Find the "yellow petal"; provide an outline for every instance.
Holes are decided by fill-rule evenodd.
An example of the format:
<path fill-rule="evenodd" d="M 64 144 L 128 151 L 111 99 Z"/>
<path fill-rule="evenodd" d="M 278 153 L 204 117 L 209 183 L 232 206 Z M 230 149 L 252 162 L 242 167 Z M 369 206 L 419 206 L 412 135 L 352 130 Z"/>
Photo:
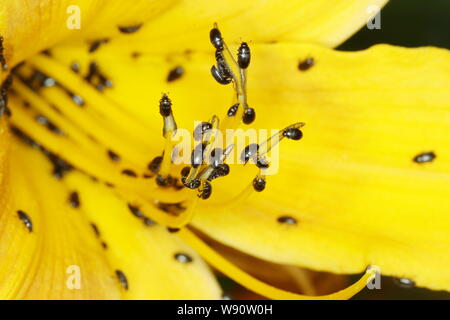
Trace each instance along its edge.
<path fill-rule="evenodd" d="M 109 101 L 108 97 L 117 98 L 121 98 L 116 88 L 111 90 L 111 96 L 107 96 L 108 98 L 99 98 L 103 95 L 97 92 L 91 92 L 84 87 L 88 85 L 71 78 L 78 76 L 68 74 L 67 68 L 59 65 L 48 58 L 40 57 L 32 58 L 32 62 L 37 68 L 54 77 L 71 91 L 78 93 L 82 92 L 86 93 L 86 98 L 87 104 L 82 108 L 66 103 L 57 99 L 53 99 L 60 89 L 56 88 L 52 91 L 47 88 L 31 94 L 17 81 L 14 88 L 16 93 L 20 94 L 20 98 L 30 102 L 33 108 L 25 108 L 21 104 L 18 96 L 12 96 L 11 99 L 14 109 L 12 120 L 15 124 L 40 141 L 46 146 L 52 150 L 62 155 L 72 163 L 88 172 L 95 177 L 107 177 L 99 175 L 102 173 L 114 174 L 114 170 L 109 169 L 107 163 L 103 169 L 102 163 L 105 159 L 105 155 L 101 155 L 101 146 L 97 143 L 91 143 L 91 146 L 85 150 L 82 148 L 74 149 L 71 143 L 82 142 L 81 133 L 83 133 L 83 128 L 70 127 L 70 131 L 67 131 L 72 119 L 76 121 L 79 116 L 88 117 L 84 120 L 88 120 L 90 112 L 100 111 L 101 107 Z M 269 297 L 276 298 L 307 299 L 311 297 L 281 291 L 265 284 L 250 277 L 232 265 L 228 263 L 196 241 L 192 242 L 192 237 L 182 238 L 188 241 L 204 254 L 208 261 L 220 270 L 231 276 L 239 278 L 238 281 L 242 280 L 244 285 L 257 292 L 265 294 Z M 45 127 L 41 127 L 33 120 L 34 108 L 36 108 L 53 121 L 56 121 L 62 130 L 70 134 L 70 136 L 56 134 L 48 131 Z M 342 298 L 349 297 L 364 287 L 366 280 L 372 276 L 368 272 L 361 280 L 347 289 L 336 294 L 317 298 Z M 111 113 L 116 115 L 118 105 L 112 103 L 108 108 L 103 110 L 104 116 L 109 117 Z M 93 141 L 98 142 L 96 138 L 98 133 L 95 125 L 84 133 L 94 138 Z M 62 117 L 57 117 L 44 105 L 50 102 Z M 66 116 L 74 106 L 78 112 L 78 116 L 70 119 Z M 121 118 L 118 119 L 111 117 L 112 123 L 106 122 L 105 124 L 109 126 L 113 126 L 117 124 Z M 79 156 L 85 151 L 92 152 L 92 158 L 85 157 Z M 147 198 L 158 200 L 158 196 L 154 195 L 153 192 L 148 192 Z M 124 80 L 118 88 L 124 88 L 124 85 L 131 86 Z M 136 269 L 135 264 L 132 263 L 127 267 L 132 270 Z M 154 116 L 149 119 L 143 118 L 140 120 L 146 122 L 155 118 Z M 198 62 L 203 62 L 204 55 L 200 55 Z M 125 186 L 121 185 L 116 188 L 118 192 Z M 157 75 L 155 83 L 161 83 L 160 79 Z M 153 218 L 154 210 L 147 213 Z M 124 79 L 135 74 L 129 73 Z M 93 101 L 97 101 L 100 105 L 92 104 Z M 149 125 L 146 127 L 150 130 L 153 127 Z M 118 136 L 119 140 L 125 138 L 122 136 Z M 93 212 L 101 212 L 101 210 L 93 210 Z M 103 66 L 104 60 L 99 60 Z M 77 129 L 81 132 L 71 132 Z M 148 94 L 144 89 L 143 95 Z M 106 229 L 110 226 L 105 223 Z M 135 183 L 139 181 L 136 176 Z M 143 69 L 139 68 L 138 74 Z M 195 77 L 190 80 L 195 82 Z M 173 197 L 169 200 L 175 201 Z M 128 112 L 133 110 L 125 109 Z M 75 82 L 79 85 L 74 86 Z M 47 103 L 46 99 L 51 100 Z M 151 68 L 152 64 L 147 66 Z M 95 225 L 99 225 L 98 221 Z M 141 111 L 144 109 L 137 109 Z"/>
<path fill-rule="evenodd" d="M 4 38 L 5 54 L 8 64 L 12 66 L 35 53 L 53 46 L 60 41 L 72 42 L 76 39 L 84 39 L 91 42 L 119 35 L 118 27 L 138 26 L 145 23 L 138 36 L 123 37 L 124 43 L 135 43 L 139 49 L 154 51 L 163 51 L 206 47 L 203 37 L 214 22 L 220 22 L 233 41 L 240 41 L 240 36 L 252 42 L 299 41 L 315 43 L 333 47 L 343 42 L 367 22 L 375 12 L 373 8 L 381 8 L 388 0 L 339 0 L 331 2 L 326 0 L 310 0 L 282 2 L 274 1 L 230 1 L 217 3 L 203 0 L 166 1 L 142 0 L 131 2 L 120 0 L 78 0 L 74 1 L 10 0 L 5 2 L 0 9 L 0 35 Z"/>
<path fill-rule="evenodd" d="M 83 39 L 93 41 L 120 34 L 118 27 L 137 26 L 159 15 L 176 2 L 174 1 L 138 0 L 132 3 L 121 0 L 65 0 L 61 1 L 41 0 L 4 0 L 0 9 L 0 35 L 4 37 L 5 54 L 8 65 L 12 66 L 35 53 L 48 48 L 63 40 L 70 41 L 77 39 Z"/>
<path fill-rule="evenodd" d="M 450 203 L 448 195 L 450 191 L 449 139 L 447 133 L 450 122 L 450 56 L 449 51 L 435 48 L 406 49 L 380 45 L 362 52 L 335 52 L 312 46 L 275 45 L 254 48 L 254 57 L 249 74 L 249 101 L 257 107 L 258 125 L 265 128 L 280 127 L 291 122 L 306 121 L 303 142 L 286 141 L 281 147 L 281 165 L 277 175 L 268 177 L 268 187 L 262 194 L 255 194 L 244 204 L 232 206 L 225 212 L 208 208 L 197 215 L 194 222 L 201 230 L 227 244 L 262 258 L 282 263 L 290 263 L 333 272 L 355 273 L 362 271 L 368 264 L 380 266 L 382 274 L 411 278 L 419 285 L 435 289 L 450 289 L 449 264 Z M 436 159 L 428 163 L 419 163 L 412 160 L 423 152 L 434 152 Z M 315 65 L 307 71 L 299 71 L 297 65 L 307 57 L 314 57 Z M 237 182 L 230 177 L 231 183 L 219 192 L 232 194 Z M 296 225 L 277 222 L 283 216 L 293 217 L 297 221 Z M 201 87 L 206 91 L 213 90 L 207 87 Z"/>
<path fill-rule="evenodd" d="M 8 201 L 2 214 L 4 221 L 0 234 L 3 241 L 0 253 L 2 257 L 0 288 L 3 298 L 59 299 L 70 298 L 96 299 L 107 298 L 148 299 L 216 299 L 221 298 L 221 291 L 214 277 L 199 256 L 162 226 L 152 225 L 147 226 L 133 215 L 126 203 L 116 196 L 107 188 L 76 172 L 69 174 L 60 182 L 51 177 L 52 168 L 45 157 L 16 139 L 13 144 L 11 178 L 5 186 L 5 190 L 19 190 L 12 195 L 8 191 L 2 194 L 2 201 Z M 81 288 L 72 290 L 67 285 L 74 267 L 79 268 L 81 277 Z M 27 229 L 17 216 L 16 207 L 26 213 L 32 221 L 32 230 Z M 71 208 L 73 201 L 77 202 L 75 208 Z M 76 192 L 76 200 L 72 196 Z"/>
<path fill-rule="evenodd" d="M 279 174 L 269 178 L 267 191 L 253 196 L 248 202 L 223 213 L 213 200 L 222 201 L 232 196 L 245 179 L 238 182 L 231 176 L 217 183 L 211 201 L 202 203 L 194 221 L 195 225 L 216 239 L 265 259 L 336 272 L 354 273 L 362 271 L 369 264 L 379 265 L 384 274 L 411 278 L 420 286 L 449 289 L 449 279 L 443 271 L 450 263 L 444 254 L 449 248 L 447 237 L 449 222 L 446 218 L 449 169 L 445 147 L 449 102 L 448 53 L 444 50 L 430 48 L 408 49 L 380 46 L 361 52 L 347 53 L 333 52 L 319 47 L 303 45 L 274 44 L 252 46 L 252 64 L 248 72 L 249 101 L 257 110 L 257 128 L 279 128 L 296 121 L 306 121 L 305 139 L 299 144 L 289 141 L 281 148 L 283 160 Z M 149 137 L 160 137 L 159 117 L 155 114 L 156 102 L 162 91 L 170 91 L 182 127 L 191 128 L 193 120 L 207 119 L 212 113 L 223 114 L 231 104 L 231 92 L 213 82 L 208 72 L 213 54 L 196 53 L 175 55 L 172 60 L 146 53 L 134 60 L 127 48 L 117 49 L 113 41 L 109 46 L 118 50 L 108 51 L 107 46 L 95 55 L 95 59 L 114 82 L 114 88 L 104 93 L 107 97 L 122 107 L 139 122 L 148 123 Z M 433 163 L 418 164 L 412 161 L 416 155 L 432 150 L 438 155 Z M 166 82 L 168 71 L 181 64 L 186 71 L 181 78 L 172 82 Z M 300 71 L 297 66 L 308 57 L 314 57 L 315 65 L 307 71 Z M 282 225 L 276 221 L 281 216 L 292 216 L 298 220 L 297 226 Z M 55 57 L 68 64 L 72 58 L 64 58 L 55 49 Z M 85 48 L 77 49 L 71 52 L 82 53 Z M 62 54 L 70 48 L 61 48 Z"/>
<path fill-rule="evenodd" d="M 380 9 L 389 1 L 385 0 L 341 0 L 329 1 L 325 0 L 267 1 L 237 0 L 231 1 L 215 2 L 200 0 L 184 0 L 156 19 L 150 21 L 141 34 L 136 34 L 127 39 L 120 40 L 148 52 L 182 51 L 189 49 L 209 49 L 210 44 L 204 41 L 213 23 L 217 21 L 228 43 L 239 43 L 244 40 L 254 44 L 260 42 L 302 42 L 311 43 L 334 47 L 345 41 L 372 18 L 377 11 L 376 7 Z"/>
<path fill-rule="evenodd" d="M 74 173 L 67 176 L 66 180 L 68 185 L 79 192 L 83 208 L 90 220 L 97 226 L 101 237 L 108 246 L 106 253 L 112 265 L 126 275 L 128 288 L 124 293 L 124 297 L 130 299 L 221 299 L 221 291 L 215 278 L 199 256 L 165 227 L 149 223 L 146 225 L 143 220 L 135 217 L 129 208 L 127 203 L 112 193 L 109 188 L 98 183 L 79 173 Z"/>
<path fill-rule="evenodd" d="M 37 151 L 25 151 L 24 148 L 31 149 L 15 140 L 6 163 L 1 164 L 4 177 L 1 185 L 0 236 L 0 255 L 2 262 L 0 266 L 0 298 L 5 299 L 112 299 L 120 298 L 120 289 L 114 278 L 114 273 L 105 257 L 100 243 L 96 240 L 89 223 L 84 216 L 70 207 L 68 200 L 69 192 L 61 187 L 61 183 L 51 177 L 51 166 L 42 156 L 36 157 Z M 2 144 L 10 138 L 6 128 L 2 126 Z"/>

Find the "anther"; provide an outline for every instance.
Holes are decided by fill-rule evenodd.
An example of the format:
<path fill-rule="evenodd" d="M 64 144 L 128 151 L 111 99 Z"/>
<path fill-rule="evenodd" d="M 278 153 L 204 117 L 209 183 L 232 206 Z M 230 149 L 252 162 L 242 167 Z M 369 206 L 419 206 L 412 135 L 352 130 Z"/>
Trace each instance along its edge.
<path fill-rule="evenodd" d="M 242 119 L 245 125 L 246 124 L 250 124 L 255 120 L 256 114 L 255 110 L 252 108 L 246 108 L 244 111 L 243 117 Z"/>
<path fill-rule="evenodd" d="M 166 94 L 163 94 L 162 98 L 160 100 L 160 113 L 163 117 L 167 117 L 171 115 L 172 111 L 171 106 L 172 108 L 172 104 L 171 101 Z"/>
<path fill-rule="evenodd" d="M 302 121 L 297 123 L 293 124 L 278 132 L 262 143 L 260 144 L 260 148 L 258 151 L 258 157 L 261 157 L 265 155 L 276 145 L 284 138 L 288 138 L 294 140 L 299 140 L 302 136 L 302 132 L 298 129 L 306 125 Z"/>
<path fill-rule="evenodd" d="M 237 112 L 239 107 L 239 103 L 237 103 L 235 104 L 228 109 L 227 114 L 228 117 L 233 117 L 235 116 Z"/>
<path fill-rule="evenodd" d="M 210 182 L 206 181 L 204 182 L 199 194 L 198 193 L 198 197 L 199 197 L 204 200 L 208 199 L 211 196 L 212 192 L 212 186 Z"/>
<path fill-rule="evenodd" d="M 163 135 L 166 139 L 167 137 L 170 141 L 170 138 L 168 135 L 172 134 L 176 131 L 177 127 L 175 120 L 172 113 L 172 102 L 164 92 L 159 104 L 160 106 L 160 113 L 163 117 L 164 123 L 163 131 Z"/>
<path fill-rule="evenodd" d="M 245 69 L 247 68 L 250 62 L 251 55 L 250 54 L 250 49 L 246 42 L 242 42 L 238 50 L 238 56 L 237 54 L 238 60 L 238 64 L 240 68 Z"/>
<path fill-rule="evenodd" d="M 270 165 L 268 161 L 263 157 L 258 157 L 256 162 L 256 166 L 261 169 L 267 169 Z"/>
<path fill-rule="evenodd" d="M 194 131 L 193 135 L 195 140 L 197 141 L 201 140 L 203 136 L 207 131 L 212 129 L 212 124 L 208 122 L 200 122 L 202 123 L 198 124 Z"/>
<path fill-rule="evenodd" d="M 266 182 L 265 178 L 261 177 L 262 176 L 258 176 L 254 178 L 253 183 L 253 187 L 255 191 L 260 192 L 264 190 L 266 186 Z"/>
<path fill-rule="evenodd" d="M 216 50 L 215 54 L 215 58 L 218 63 L 224 62 L 225 61 L 223 53 L 223 50 Z"/>
<path fill-rule="evenodd" d="M 221 33 L 217 27 L 214 27 L 214 28 L 210 30 L 210 40 L 212 44 L 217 50 L 222 51 L 224 48 L 223 40 L 221 34 Z"/>
<path fill-rule="evenodd" d="M 288 128 L 283 131 L 283 136 L 289 139 L 294 140 L 299 140 L 302 138 L 303 134 L 301 130 L 297 128 Z"/>
<path fill-rule="evenodd" d="M 250 158 L 254 157 L 257 153 L 259 149 L 259 145 L 255 143 L 253 143 L 244 148 L 244 150 L 242 151 L 240 159 L 241 159 L 242 163 L 246 164 L 248 162 Z"/>
<path fill-rule="evenodd" d="M 210 156 L 210 163 L 213 168 L 217 168 L 223 161 L 223 150 L 220 148 L 216 148 L 212 150 Z"/>
<path fill-rule="evenodd" d="M 191 154 L 191 164 L 193 168 L 197 168 L 199 166 L 203 163 L 203 154 L 205 150 L 206 145 L 203 143 L 199 144 L 194 148 L 194 149 Z"/>
<path fill-rule="evenodd" d="M 200 187 L 201 183 L 201 181 L 197 178 L 192 179 L 189 183 L 186 183 L 186 179 L 184 178 L 182 178 L 182 181 L 185 186 L 186 187 L 190 189 L 196 189 Z"/>
<path fill-rule="evenodd" d="M 227 79 L 231 79 L 232 77 L 232 72 L 227 64 L 224 59 L 223 55 L 219 55 L 219 57 L 216 53 L 217 67 L 217 68 L 222 78 Z"/>
<path fill-rule="evenodd" d="M 222 163 L 223 164 L 219 164 L 219 165 L 216 169 L 216 170 L 220 175 L 221 176 L 227 176 L 229 173 L 230 172 L 230 168 L 228 164 Z"/>
<path fill-rule="evenodd" d="M 223 164 L 220 164 L 216 167 L 214 169 L 207 179 L 209 181 L 211 181 L 220 177 L 227 176 L 229 173 L 230 172 L 230 168 L 228 164 L 227 164 L 221 163 Z"/>
<path fill-rule="evenodd" d="M 232 78 L 226 76 L 215 67 L 217 66 L 212 66 L 211 69 L 211 73 L 213 77 L 219 84 L 223 84 L 224 85 L 229 84 L 232 80 Z"/>
<path fill-rule="evenodd" d="M 191 167 L 187 166 L 185 167 L 181 170 L 181 176 L 182 178 L 186 178 L 189 175 Z"/>

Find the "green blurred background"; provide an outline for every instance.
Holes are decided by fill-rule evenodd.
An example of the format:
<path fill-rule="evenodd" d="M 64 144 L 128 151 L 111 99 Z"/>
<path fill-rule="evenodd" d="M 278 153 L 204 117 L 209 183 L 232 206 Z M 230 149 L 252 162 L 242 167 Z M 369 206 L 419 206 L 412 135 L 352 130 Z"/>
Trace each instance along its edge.
<path fill-rule="evenodd" d="M 411 47 L 424 46 L 435 46 L 450 49 L 450 0 L 391 0 L 383 9 L 381 13 L 381 30 L 376 29 L 370 30 L 366 27 L 363 28 L 350 39 L 340 46 L 337 50 L 361 50 L 378 43 L 386 43 L 401 46 Z"/>

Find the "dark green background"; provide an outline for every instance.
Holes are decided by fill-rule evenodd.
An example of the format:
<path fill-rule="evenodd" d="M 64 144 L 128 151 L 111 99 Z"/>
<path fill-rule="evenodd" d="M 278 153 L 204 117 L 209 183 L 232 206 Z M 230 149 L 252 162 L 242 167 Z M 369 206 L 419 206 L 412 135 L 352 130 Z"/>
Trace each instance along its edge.
<path fill-rule="evenodd" d="M 370 30 L 366 27 L 363 28 L 350 39 L 340 46 L 338 50 L 359 50 L 367 48 L 378 43 L 386 43 L 396 45 L 409 47 L 426 46 L 435 46 L 450 49 L 450 0 L 391 0 L 383 9 L 381 13 L 381 29 Z"/>

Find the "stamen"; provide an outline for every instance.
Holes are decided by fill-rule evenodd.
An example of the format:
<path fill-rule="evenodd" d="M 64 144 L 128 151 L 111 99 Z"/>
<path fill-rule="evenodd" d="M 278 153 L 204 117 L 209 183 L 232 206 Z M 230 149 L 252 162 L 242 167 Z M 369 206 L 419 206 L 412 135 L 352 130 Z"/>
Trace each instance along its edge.
<path fill-rule="evenodd" d="M 248 198 L 254 191 L 259 192 L 263 191 L 266 186 L 266 177 L 263 171 L 268 169 L 270 165 L 269 161 L 265 157 L 282 139 L 287 138 L 291 140 L 298 140 L 302 137 L 302 133 L 299 128 L 303 127 L 306 123 L 300 122 L 291 125 L 281 130 L 259 145 L 255 143 L 249 145 L 241 152 L 240 159 L 244 165 L 250 161 L 256 165 L 259 169 L 259 173 L 248 186 L 235 197 L 232 199 L 219 204 L 221 207 L 230 208 L 237 206 Z"/>
<path fill-rule="evenodd" d="M 172 164 L 172 157 L 174 141 L 172 139 L 177 129 L 177 127 L 172 111 L 172 105 L 171 101 L 165 93 L 164 93 L 159 103 L 160 107 L 160 113 L 163 117 L 164 122 L 163 131 L 163 135 L 166 140 L 163 156 L 158 176 L 156 181 L 159 186 L 164 187 L 169 185 L 168 180 Z"/>
<path fill-rule="evenodd" d="M 160 112 L 161 116 L 163 116 L 164 123 L 163 130 L 163 135 L 166 139 L 170 137 L 176 130 L 177 126 L 172 113 L 172 105 L 171 101 L 165 93 L 164 93 L 160 101 Z"/>
<path fill-rule="evenodd" d="M 140 194 L 148 196 L 148 194 L 167 202 L 174 201 L 183 201 L 186 195 L 182 193 L 167 192 L 156 190 L 156 182 L 154 188 L 143 180 L 139 180 L 135 178 L 131 181 L 130 177 L 124 176 L 114 168 L 115 164 L 105 160 L 105 162 L 92 162 L 87 149 L 81 148 L 71 140 L 66 137 L 53 134 L 35 122 L 25 113 L 25 109 L 20 108 L 16 108 L 12 121 L 14 125 L 24 132 L 29 133 L 32 138 L 37 141 L 45 141 L 47 148 L 53 152 L 58 152 L 59 156 L 65 159 L 69 159 L 85 172 L 95 172 L 97 177 L 104 181 L 108 181 L 112 182 L 116 185 L 120 185 L 122 190 L 127 190 L 125 198 L 129 198 L 133 193 L 136 196 Z"/>
<path fill-rule="evenodd" d="M 264 156 L 283 139 L 287 138 L 291 140 L 297 140 L 301 139 L 302 135 L 300 128 L 306 124 L 302 122 L 298 122 L 289 126 L 275 134 L 268 139 L 264 142 L 260 144 L 260 148 L 258 150 L 258 157 Z"/>
<path fill-rule="evenodd" d="M 237 113 L 239 106 L 242 106 L 238 119 L 242 119 L 244 124 L 250 124 L 255 120 L 256 114 L 255 110 L 249 107 L 247 102 L 246 83 L 247 79 L 246 74 L 246 70 L 248 67 L 251 59 L 250 48 L 246 42 L 242 42 L 238 50 L 237 58 L 237 62 L 234 60 L 233 55 L 223 39 L 216 23 L 210 33 L 210 40 L 216 50 L 216 58 L 217 66 L 213 66 L 211 69 L 211 73 L 216 81 L 221 84 L 227 84 L 233 81 L 238 103 L 235 108 L 229 110 L 228 115 L 234 119 L 234 117 Z M 238 70 L 238 72 L 234 73 L 226 57 L 228 56 Z M 235 121 L 232 121 L 232 127 L 236 126 Z M 239 79 L 234 75 L 239 73 Z"/>

